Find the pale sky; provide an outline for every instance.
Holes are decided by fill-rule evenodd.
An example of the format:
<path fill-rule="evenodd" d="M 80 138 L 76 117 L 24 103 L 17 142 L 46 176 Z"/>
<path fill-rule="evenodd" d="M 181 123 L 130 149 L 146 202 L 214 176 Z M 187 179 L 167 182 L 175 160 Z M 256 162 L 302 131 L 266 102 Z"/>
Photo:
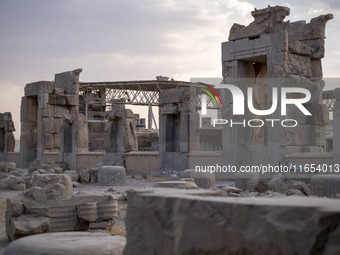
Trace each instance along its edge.
<path fill-rule="evenodd" d="M 191 77 L 221 77 L 221 42 L 227 41 L 229 30 L 233 23 L 248 25 L 253 19 L 249 12 L 255 8 L 260 9 L 268 6 L 282 5 L 291 8 L 291 14 L 285 19 L 290 21 L 307 20 L 322 14 L 333 13 L 335 18 L 326 25 L 326 53 L 323 63 L 324 77 L 339 77 L 338 72 L 340 65 L 339 27 L 340 1 L 336 0 L 252 1 L 232 0 L 82 0 L 0 0 L 0 112 L 12 111 L 16 129 L 15 136 L 19 140 L 20 130 L 20 104 L 26 83 L 43 80 L 53 80 L 55 73 L 82 68 L 81 81 L 109 81 L 155 79 L 156 76 L 161 75 L 172 77 L 177 80 L 189 81 Z"/>

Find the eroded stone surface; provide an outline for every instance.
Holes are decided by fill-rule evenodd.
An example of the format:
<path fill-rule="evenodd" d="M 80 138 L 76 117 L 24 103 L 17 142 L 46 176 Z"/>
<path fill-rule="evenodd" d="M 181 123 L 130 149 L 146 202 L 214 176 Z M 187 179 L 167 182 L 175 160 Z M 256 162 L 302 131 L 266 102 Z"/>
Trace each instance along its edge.
<path fill-rule="evenodd" d="M 166 189 L 156 189 L 148 191 L 128 193 L 128 207 L 126 219 L 127 235 L 127 244 L 123 254 L 129 255 L 138 254 L 141 250 L 146 254 L 248 254 L 311 254 L 322 252 L 326 254 L 336 254 L 340 252 L 340 245 L 335 239 L 339 237 L 340 229 L 340 205 L 337 200 L 298 197 L 272 198 L 232 198 L 218 197 L 212 192 L 205 191 L 185 190 L 174 189 L 170 192 Z"/>
<path fill-rule="evenodd" d="M 34 177 L 33 182 L 33 187 L 39 187 L 43 190 L 47 200 L 49 200 L 68 199 L 72 197 L 73 193 L 72 179 L 67 175 L 65 174 L 48 174 L 44 175 L 38 175 Z"/>
<path fill-rule="evenodd" d="M 120 166 L 103 166 L 99 169 L 98 174 L 98 184 L 101 185 L 112 185 L 121 186 L 126 185 L 126 171 L 124 167 Z"/>

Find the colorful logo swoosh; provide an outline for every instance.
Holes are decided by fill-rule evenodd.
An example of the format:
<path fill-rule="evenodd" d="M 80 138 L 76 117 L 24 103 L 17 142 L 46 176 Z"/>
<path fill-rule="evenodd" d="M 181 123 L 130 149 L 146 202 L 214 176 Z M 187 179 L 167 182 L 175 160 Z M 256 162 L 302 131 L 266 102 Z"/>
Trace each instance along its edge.
<path fill-rule="evenodd" d="M 205 86 L 210 89 L 210 90 L 214 92 L 214 93 L 217 97 L 219 101 L 221 106 L 222 106 L 222 102 L 220 97 L 216 90 L 211 86 L 207 84 L 201 82 L 197 82 L 200 84 Z M 215 97 L 213 96 L 211 92 L 204 88 L 201 88 L 201 90 L 202 90 L 208 94 L 212 99 L 216 107 L 218 107 Z"/>

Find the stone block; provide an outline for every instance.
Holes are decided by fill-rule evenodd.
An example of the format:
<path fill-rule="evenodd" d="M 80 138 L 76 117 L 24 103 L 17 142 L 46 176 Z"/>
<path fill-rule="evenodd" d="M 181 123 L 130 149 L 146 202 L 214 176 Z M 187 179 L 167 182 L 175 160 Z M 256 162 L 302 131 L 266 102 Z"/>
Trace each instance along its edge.
<path fill-rule="evenodd" d="M 7 234 L 10 240 L 12 240 L 16 237 L 18 237 L 43 233 L 49 230 L 49 218 L 45 217 L 29 215 L 20 215 L 19 217 L 13 218 L 11 220 L 10 224 L 6 226 Z"/>
<path fill-rule="evenodd" d="M 44 117 L 46 118 L 42 118 L 42 122 L 43 130 L 44 133 L 51 133 L 49 134 L 55 133 L 54 124 L 54 118 L 52 117 L 46 117 L 48 118 Z"/>
<path fill-rule="evenodd" d="M 74 106 L 79 105 L 79 96 L 77 95 L 62 95 L 50 94 L 49 97 L 49 104 L 53 105 L 70 106 Z"/>
<path fill-rule="evenodd" d="M 53 134 L 53 149 L 60 149 L 61 139 L 61 135 L 59 134 Z"/>
<path fill-rule="evenodd" d="M 90 181 L 90 170 L 88 169 L 81 169 L 79 172 L 79 174 L 80 182 L 85 183 L 89 183 Z"/>
<path fill-rule="evenodd" d="M 290 53 L 300 55 L 307 56 L 311 56 L 312 52 L 311 47 L 307 44 L 303 42 L 299 41 L 293 41 L 289 43 L 289 49 Z"/>
<path fill-rule="evenodd" d="M 79 96 L 78 95 L 79 91 L 79 76 L 82 71 L 82 69 L 75 69 L 77 70 L 65 72 L 56 74 L 54 84 L 53 83 L 54 88 L 60 88 L 64 89 L 66 94 L 75 95 Z"/>
<path fill-rule="evenodd" d="M 59 134 L 61 133 L 62 119 L 63 118 L 55 118 L 53 119 L 54 129 L 54 133 L 58 133 Z"/>
<path fill-rule="evenodd" d="M 54 105 L 56 106 L 51 106 L 52 108 L 52 116 L 54 117 L 61 118 L 65 116 L 65 115 L 69 115 L 70 112 L 69 111 L 68 107 L 64 106 L 61 106 L 57 105 L 59 106 Z"/>
<path fill-rule="evenodd" d="M 30 83 L 25 86 L 25 96 L 36 96 L 41 93 L 52 93 L 53 89 L 52 82 L 48 81 L 40 81 L 38 82 Z"/>
<path fill-rule="evenodd" d="M 39 109 L 43 109 L 46 108 L 47 104 L 48 106 L 49 100 L 49 94 L 47 93 L 40 93 L 38 96 L 38 107 Z"/>
<path fill-rule="evenodd" d="M 271 36 L 267 34 L 263 34 L 253 40 L 249 40 L 248 38 L 245 38 L 235 41 L 222 42 L 222 61 L 238 60 L 243 59 L 251 58 L 266 55 L 271 52 L 272 42 Z M 285 48 L 284 42 L 280 42 L 277 49 L 281 49 Z"/>
<path fill-rule="evenodd" d="M 161 109 L 161 114 L 165 115 L 168 114 L 177 114 L 179 113 L 177 104 L 173 103 L 168 103 L 170 104 L 165 104 Z"/>
<path fill-rule="evenodd" d="M 332 200 L 316 198 L 292 197 L 264 198 L 232 198 L 218 197 L 218 192 L 174 189 L 170 192 L 166 189 L 155 189 L 140 192 L 134 191 L 128 192 L 128 204 L 126 218 L 127 243 L 124 251 L 124 255 L 137 254 L 141 251 L 145 254 L 174 254 L 179 255 L 188 254 L 312 254 L 320 249 L 329 252 L 333 249 L 333 254 L 337 254 L 340 250 L 340 245 L 336 239 L 340 230 L 340 226 L 335 223 L 340 215 L 339 204 Z M 329 238 L 327 242 L 321 241 L 320 233 L 328 233 Z M 295 238 L 298 234 L 299 238 Z"/>
<path fill-rule="evenodd" d="M 20 199 L 11 199 L 13 200 L 7 199 L 7 206 L 6 217 L 17 217 L 21 215 L 24 211 L 25 209 L 23 203 Z"/>
<path fill-rule="evenodd" d="M 70 177 L 68 175 L 64 174 L 48 174 L 44 175 L 38 175 L 33 178 L 32 188 L 33 187 L 39 187 L 43 189 L 46 195 L 46 200 L 52 200 L 67 199 L 71 198 L 73 194 L 73 190 L 72 181 Z"/>
<path fill-rule="evenodd" d="M 159 102 L 162 104 L 176 103 L 180 102 L 180 91 L 177 89 L 168 89 L 166 90 L 162 90 L 159 95 Z"/>
<path fill-rule="evenodd" d="M 309 78 L 312 76 L 312 69 L 311 58 L 307 56 L 303 56 L 295 54 L 288 53 L 286 56 L 284 65 L 284 69 L 288 74 L 299 75 Z"/>
<path fill-rule="evenodd" d="M 78 182 L 79 180 L 79 175 L 77 171 L 73 170 L 68 170 L 63 172 L 65 173 L 63 174 L 66 174 L 70 176 L 72 180 L 73 181 Z"/>
<path fill-rule="evenodd" d="M 53 135 L 51 134 L 45 134 L 44 137 L 44 148 L 47 150 L 52 150 L 53 148 Z"/>
<path fill-rule="evenodd" d="M 58 233 L 50 233 L 22 238 L 10 244 L 5 250 L 4 255 L 10 255 L 14 254 L 19 255 L 31 255 L 54 254 L 64 255 L 69 254 L 81 254 L 86 255 L 95 254 L 99 254 L 122 255 L 126 242 L 126 238 L 118 235 L 113 236 L 107 233 L 92 232 L 62 232 Z"/>
<path fill-rule="evenodd" d="M 124 167 L 120 166 L 103 166 L 99 169 L 98 174 L 98 184 L 101 185 L 109 185 L 122 186 L 126 185 L 126 171 Z"/>

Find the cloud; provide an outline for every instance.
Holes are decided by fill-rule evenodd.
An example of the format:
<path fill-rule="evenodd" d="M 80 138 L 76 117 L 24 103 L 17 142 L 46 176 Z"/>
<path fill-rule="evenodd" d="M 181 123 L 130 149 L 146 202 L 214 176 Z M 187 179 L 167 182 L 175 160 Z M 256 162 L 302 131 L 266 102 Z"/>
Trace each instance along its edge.
<path fill-rule="evenodd" d="M 205 0 L 96 0 L 0 0 L 0 89 L 7 88 L 10 84 L 17 87 L 16 94 L 22 94 L 25 84 L 31 82 L 41 80 L 52 80 L 56 73 L 81 67 L 85 70 L 81 74 L 81 81 L 101 81 L 155 79 L 158 74 L 173 77 L 178 80 L 188 80 L 192 77 L 221 77 L 221 42 L 227 41 L 229 30 L 233 23 L 249 24 L 253 19 L 250 13 L 255 7 L 259 9 L 271 5 L 290 5 L 291 11 L 290 20 L 310 19 L 320 13 L 308 13 L 312 10 L 323 10 L 327 13 L 330 7 L 338 5 L 336 0 L 323 2 L 314 0 L 308 1 L 283 1 Z M 337 33 L 338 23 L 335 19 L 327 25 L 326 55 L 328 59 L 323 62 L 328 67 L 324 74 L 330 76 L 338 74 L 334 66 L 338 66 L 337 55 L 328 52 L 339 51 Z M 4 110 L 9 97 L 8 92 L 0 94 L 0 112 Z M 17 113 L 20 106 L 20 96 L 13 100 Z"/>

